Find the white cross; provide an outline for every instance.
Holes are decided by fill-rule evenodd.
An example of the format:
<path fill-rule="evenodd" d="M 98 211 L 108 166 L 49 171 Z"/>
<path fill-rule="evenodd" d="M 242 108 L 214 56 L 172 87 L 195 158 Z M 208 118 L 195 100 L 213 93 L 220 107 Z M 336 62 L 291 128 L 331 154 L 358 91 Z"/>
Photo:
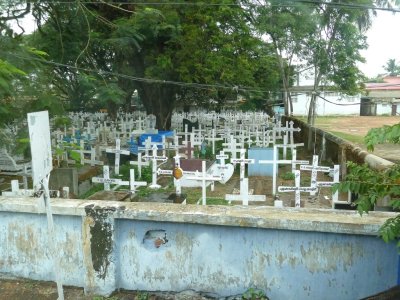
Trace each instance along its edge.
<path fill-rule="evenodd" d="M 135 174 L 134 169 L 130 169 L 130 179 L 129 183 L 130 185 L 130 190 L 131 194 L 135 194 L 136 190 L 136 187 L 141 186 L 146 186 L 147 184 L 147 182 L 143 181 L 135 181 Z"/>
<path fill-rule="evenodd" d="M 152 148 L 152 143 L 150 135 L 145 141 L 144 143 L 144 147 L 141 146 L 139 147 L 138 148 L 139 151 L 143 150 L 145 151 L 145 155 L 148 156 L 149 154 L 149 152 Z"/>
<path fill-rule="evenodd" d="M 213 130 L 212 128 L 210 136 L 205 138 L 207 140 L 212 142 L 212 154 L 215 155 L 215 143 L 216 141 L 220 141 L 224 139 L 216 137 L 216 133 L 214 128 Z"/>
<path fill-rule="evenodd" d="M 138 152 L 137 157 L 137 161 L 130 161 L 130 164 L 133 165 L 137 165 L 138 169 L 138 173 L 140 180 L 142 176 L 142 166 L 149 166 L 149 161 L 143 161 L 142 158 L 142 153 L 140 152 Z"/>
<path fill-rule="evenodd" d="M 35 193 L 34 192 L 33 190 L 29 190 L 24 188 L 23 190 L 19 189 L 19 181 L 17 180 L 11 180 L 11 191 L 4 191 L 0 194 L 3 196 L 11 197 L 26 196 L 31 196 Z"/>
<path fill-rule="evenodd" d="M 106 152 L 109 153 L 114 153 L 115 155 L 115 174 L 119 174 L 120 157 L 121 153 L 123 155 L 130 155 L 130 151 L 126 150 L 121 150 L 120 147 L 120 139 L 116 139 L 116 148 L 114 149 L 106 149 Z"/>
<path fill-rule="evenodd" d="M 246 159 L 245 157 L 246 153 L 246 149 L 240 149 L 240 158 L 238 159 L 231 159 L 231 163 L 235 164 L 235 166 L 238 162 L 240 165 L 240 190 L 242 190 L 243 189 L 242 184 L 243 184 L 243 180 L 245 177 L 245 165 L 248 164 L 254 164 L 254 159 Z M 247 205 L 246 203 L 245 205 Z"/>
<path fill-rule="evenodd" d="M 339 183 L 339 177 L 340 165 L 334 165 L 334 168 L 329 170 L 331 171 L 329 172 L 333 172 L 333 180 L 332 182 L 324 181 L 317 181 L 317 187 L 332 187 L 335 183 Z M 335 208 L 335 203 L 337 203 L 339 201 L 338 196 L 338 191 L 336 191 L 332 196 L 332 208 Z"/>
<path fill-rule="evenodd" d="M 103 166 L 103 178 L 99 177 L 92 177 L 92 182 L 95 183 L 103 183 L 104 185 L 104 190 L 106 191 L 110 191 L 110 186 L 111 184 L 116 185 L 121 185 L 122 180 L 120 179 L 111 179 L 109 176 L 109 166 Z"/>
<path fill-rule="evenodd" d="M 228 148 L 224 148 L 223 151 L 231 153 L 233 159 L 236 159 L 237 157 L 236 153 L 240 153 L 240 149 L 236 148 L 239 146 L 239 147 L 243 147 L 244 146 L 240 143 L 237 143 L 235 138 L 234 138 L 232 134 L 230 137 L 230 141 L 231 142 L 222 144 L 225 146 L 229 146 Z"/>
<path fill-rule="evenodd" d="M 292 164 L 293 169 L 293 165 L 300 164 L 304 164 L 304 165 L 308 164 L 308 161 L 302 160 L 282 160 L 278 159 L 278 147 L 281 145 L 274 145 L 273 150 L 273 159 L 271 160 L 259 160 L 258 163 L 261 164 L 272 164 L 273 168 L 273 172 L 272 170 L 273 175 L 273 179 L 272 194 L 275 195 L 276 193 L 276 186 L 277 166 L 280 164 Z"/>
<path fill-rule="evenodd" d="M 161 187 L 161 186 L 157 184 L 157 161 L 167 161 L 167 157 L 163 156 L 157 156 L 157 146 L 155 145 L 153 145 L 152 151 L 152 155 L 146 155 L 142 157 L 145 159 L 151 159 L 152 161 L 152 184 L 148 187 L 155 189 L 157 189 Z"/>
<path fill-rule="evenodd" d="M 219 166 L 220 169 L 225 169 L 225 159 L 228 159 L 229 157 L 228 155 L 224 154 L 224 152 L 225 151 L 221 150 L 219 155 L 216 155 L 216 159 L 218 159 L 220 161 Z"/>
<path fill-rule="evenodd" d="M 206 183 L 209 182 L 220 181 L 222 178 L 218 176 L 214 176 L 210 175 L 207 174 L 206 165 L 206 161 L 202 161 L 202 173 L 196 172 L 196 176 L 191 176 L 186 179 L 200 181 L 202 182 L 202 205 L 206 205 Z"/>
<path fill-rule="evenodd" d="M 304 170 L 311 171 L 311 185 L 309 186 L 317 188 L 317 172 L 328 172 L 330 171 L 330 167 L 318 166 L 318 155 L 313 155 L 313 160 L 312 165 L 300 165 L 300 170 Z M 316 191 L 312 191 L 311 190 L 310 195 L 313 196 L 316 194 Z"/>
<path fill-rule="evenodd" d="M 279 186 L 278 189 L 279 192 L 295 192 L 295 207 L 298 208 L 301 206 L 300 192 L 312 192 L 316 193 L 317 189 L 316 187 L 301 187 L 300 184 L 300 171 L 296 169 L 295 174 L 295 186 Z"/>

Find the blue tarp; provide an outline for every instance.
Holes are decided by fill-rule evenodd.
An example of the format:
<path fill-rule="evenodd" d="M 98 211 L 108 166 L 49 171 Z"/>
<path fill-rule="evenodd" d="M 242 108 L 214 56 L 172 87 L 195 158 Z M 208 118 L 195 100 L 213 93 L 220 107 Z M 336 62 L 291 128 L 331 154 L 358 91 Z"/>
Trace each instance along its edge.
<path fill-rule="evenodd" d="M 144 143 L 147 138 L 150 137 L 152 142 L 162 142 L 162 136 L 168 137 L 172 137 L 174 136 L 174 132 L 172 131 L 158 131 L 158 133 L 156 134 L 142 134 L 139 138 L 138 145 L 140 146 L 144 146 Z"/>

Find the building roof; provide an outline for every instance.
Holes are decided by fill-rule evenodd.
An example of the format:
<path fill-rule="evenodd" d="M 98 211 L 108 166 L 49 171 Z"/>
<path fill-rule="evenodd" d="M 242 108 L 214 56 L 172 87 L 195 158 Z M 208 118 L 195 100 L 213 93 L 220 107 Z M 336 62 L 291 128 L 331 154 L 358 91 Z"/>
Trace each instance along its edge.
<path fill-rule="evenodd" d="M 400 77 L 394 76 L 388 76 L 383 78 L 383 82 L 376 82 L 366 83 L 366 90 L 369 91 L 399 91 L 400 93 Z"/>

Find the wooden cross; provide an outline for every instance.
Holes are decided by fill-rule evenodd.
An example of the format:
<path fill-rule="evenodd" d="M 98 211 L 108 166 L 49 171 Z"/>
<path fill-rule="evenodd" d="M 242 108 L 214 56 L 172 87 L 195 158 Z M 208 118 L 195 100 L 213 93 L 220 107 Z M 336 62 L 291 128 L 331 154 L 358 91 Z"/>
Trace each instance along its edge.
<path fill-rule="evenodd" d="M 278 147 L 281 145 L 274 145 L 273 154 L 273 159 L 271 160 L 259 160 L 258 163 L 261 164 L 272 164 L 273 168 L 273 172 L 272 170 L 273 175 L 273 179 L 272 194 L 275 195 L 276 193 L 276 186 L 277 168 L 279 164 L 292 164 L 292 172 L 293 170 L 293 165 L 301 164 L 305 165 L 308 164 L 308 161 L 302 160 L 294 160 L 296 159 L 288 160 L 280 160 L 278 157 Z"/>
<path fill-rule="evenodd" d="M 120 159 L 120 155 L 130 155 L 130 151 L 126 150 L 121 150 L 120 147 L 120 139 L 116 139 L 116 148 L 114 149 L 106 149 L 106 152 L 109 153 L 114 153 L 115 155 L 115 174 L 119 174 Z"/>
<path fill-rule="evenodd" d="M 92 182 L 95 183 L 103 183 L 104 185 L 104 190 L 106 191 L 110 191 L 110 186 L 111 184 L 116 185 L 121 185 L 119 184 L 123 181 L 120 179 L 113 179 L 109 177 L 109 166 L 103 166 L 103 178 L 99 177 L 92 177 Z"/>
<path fill-rule="evenodd" d="M 216 135 L 216 133 L 215 129 L 212 129 L 211 132 L 210 136 L 205 138 L 207 140 L 212 142 L 212 154 L 215 155 L 215 142 L 218 141 L 223 140 L 222 138 L 218 138 Z"/>
<path fill-rule="evenodd" d="M 317 188 L 317 172 L 328 172 L 330 171 L 330 167 L 318 166 L 318 155 L 313 155 L 313 160 L 312 165 L 300 165 L 300 170 L 304 170 L 311 171 L 311 187 Z M 316 190 L 310 192 L 310 195 L 313 196 L 316 194 Z"/>
<path fill-rule="evenodd" d="M 140 152 L 138 152 L 137 157 L 137 161 L 130 161 L 130 164 L 133 165 L 137 165 L 138 169 L 138 173 L 140 180 L 142 177 L 142 166 L 149 166 L 149 161 L 143 161 L 142 158 L 142 153 Z"/>
<path fill-rule="evenodd" d="M 139 152 L 140 151 L 144 150 L 145 151 L 145 155 L 148 156 L 149 154 L 149 152 L 152 148 L 152 143 L 150 135 L 145 141 L 144 143 L 144 147 L 140 146 L 141 147 L 138 147 Z"/>
<path fill-rule="evenodd" d="M 117 184 L 120 185 L 122 185 L 129 186 L 131 195 L 134 195 L 136 191 L 136 187 L 141 186 L 146 186 L 147 184 L 147 182 L 143 181 L 135 181 L 135 173 L 134 169 L 130 169 L 130 180 L 128 181 L 121 181 Z"/>
<path fill-rule="evenodd" d="M 339 174 L 340 169 L 340 165 L 334 165 L 334 168 L 329 171 L 333 173 L 333 181 L 317 181 L 317 187 L 332 187 L 335 183 L 339 183 L 339 178 L 340 172 Z M 338 195 L 338 191 L 336 191 L 336 192 L 332 194 L 332 208 L 335 208 L 335 204 L 337 203 L 341 203 L 339 201 Z M 348 203 L 346 200 L 345 203 Z"/>
<path fill-rule="evenodd" d="M 206 165 L 206 161 L 202 161 L 202 173 L 196 172 L 196 174 L 197 175 L 188 177 L 187 179 L 192 180 L 201 181 L 202 183 L 202 205 L 206 205 L 206 186 L 207 182 L 209 182 L 220 181 L 222 178 L 218 176 L 214 176 L 210 175 L 207 174 Z"/>
<path fill-rule="evenodd" d="M 232 158 L 234 159 L 238 158 L 237 157 L 236 153 L 240 153 L 240 149 L 238 149 L 238 146 L 241 147 L 245 146 L 240 143 L 237 143 L 235 138 L 234 138 L 232 134 L 230 137 L 230 142 L 226 143 L 225 143 L 222 145 L 229 146 L 228 148 L 224 148 L 223 151 L 231 153 Z"/>
<path fill-rule="evenodd" d="M 301 187 L 300 184 L 300 171 L 296 169 L 295 174 L 295 186 L 279 186 L 278 188 L 278 192 L 295 192 L 295 207 L 298 208 L 301 206 L 300 192 L 312 192 L 316 193 L 317 189 L 316 187 Z"/>
<path fill-rule="evenodd" d="M 157 161 L 167 161 L 167 157 L 163 156 L 157 156 L 157 146 L 155 145 L 153 145 L 152 151 L 152 155 L 146 155 L 142 157 L 147 160 L 150 159 L 152 160 L 152 183 L 149 187 L 153 189 L 157 189 L 161 187 L 161 186 L 157 184 Z"/>

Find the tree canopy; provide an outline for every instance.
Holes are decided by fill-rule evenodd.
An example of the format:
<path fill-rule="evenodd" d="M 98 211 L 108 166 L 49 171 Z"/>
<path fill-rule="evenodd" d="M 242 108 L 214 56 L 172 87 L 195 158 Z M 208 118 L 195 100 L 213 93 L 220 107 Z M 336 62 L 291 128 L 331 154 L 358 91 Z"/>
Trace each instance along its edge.
<path fill-rule="evenodd" d="M 357 93 L 362 76 L 356 64 L 363 60 L 359 52 L 366 47 L 364 31 L 369 25 L 371 10 L 326 2 L 300 2 L 289 5 L 280 1 L 215 0 L 207 1 L 166 1 L 156 4 L 151 1 L 132 2 L 110 1 L 19 1 L 8 1 L 0 7 L 1 38 L 8 38 L 7 44 L 41 50 L 40 54 L 20 53 L 25 65 L 36 62 L 37 67 L 28 71 L 4 56 L 20 52 L 5 48 L 0 56 L 3 66 L 0 78 L 4 94 L 15 88 L 15 77 L 28 78 L 30 90 L 39 90 L 43 83 L 48 87 L 45 94 L 39 92 L 34 95 L 36 106 L 47 106 L 56 101 L 56 106 L 69 110 L 83 110 L 94 111 L 105 107 L 114 117 L 119 107 L 130 109 L 133 96 L 136 90 L 146 111 L 157 115 L 157 126 L 161 129 L 169 129 L 172 110 L 178 105 L 184 107 L 196 104 L 212 109 L 220 109 L 226 101 L 235 100 L 240 96 L 246 99 L 246 108 L 263 108 L 267 102 L 277 98 L 283 98 L 287 114 L 291 113 L 290 88 L 299 69 L 311 69 L 314 76 L 314 92 L 310 107 L 309 123 L 313 123 L 315 102 L 321 82 L 333 82 L 338 90 Z M 27 37 L 15 34 L 7 22 L 11 20 L 19 21 L 28 13 L 32 14 L 37 24 L 36 32 Z M 354 5 L 373 5 L 372 0 L 358 0 Z"/>

